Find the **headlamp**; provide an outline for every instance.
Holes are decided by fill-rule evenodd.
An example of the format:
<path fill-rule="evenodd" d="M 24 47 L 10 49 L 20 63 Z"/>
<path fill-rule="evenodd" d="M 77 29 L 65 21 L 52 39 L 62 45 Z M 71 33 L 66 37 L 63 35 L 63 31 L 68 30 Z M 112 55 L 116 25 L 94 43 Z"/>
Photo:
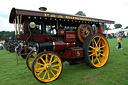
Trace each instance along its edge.
<path fill-rule="evenodd" d="M 30 28 L 35 28 L 36 26 L 35 22 L 30 22 L 29 24 Z"/>

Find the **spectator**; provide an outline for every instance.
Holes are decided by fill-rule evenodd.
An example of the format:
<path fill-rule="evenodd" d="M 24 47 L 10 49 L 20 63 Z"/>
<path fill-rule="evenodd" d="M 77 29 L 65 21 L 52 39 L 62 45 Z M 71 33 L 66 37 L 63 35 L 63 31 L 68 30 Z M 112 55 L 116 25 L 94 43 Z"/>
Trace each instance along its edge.
<path fill-rule="evenodd" d="M 0 43 L 0 50 L 3 50 L 3 45 L 4 44 Z"/>
<path fill-rule="evenodd" d="M 122 39 L 121 33 L 118 33 L 117 42 L 117 49 L 122 49 L 121 41 Z"/>

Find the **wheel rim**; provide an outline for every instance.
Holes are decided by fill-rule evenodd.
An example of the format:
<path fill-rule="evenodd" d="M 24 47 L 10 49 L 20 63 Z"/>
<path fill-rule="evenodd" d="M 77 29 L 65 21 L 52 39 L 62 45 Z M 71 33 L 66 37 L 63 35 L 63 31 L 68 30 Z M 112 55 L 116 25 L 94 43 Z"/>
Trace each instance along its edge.
<path fill-rule="evenodd" d="M 33 63 L 35 56 L 36 58 L 37 52 L 32 52 L 29 56 L 27 60 L 28 65 L 27 63 L 29 69 L 31 70 L 32 68 L 32 61 Z"/>
<path fill-rule="evenodd" d="M 44 53 L 44 54 L 38 57 L 34 64 L 34 74 L 36 78 L 40 81 L 45 82 L 49 82 L 54 80 L 58 78 L 62 70 L 62 63 L 60 59 L 56 54 L 50 53 Z"/>
<path fill-rule="evenodd" d="M 107 41 L 105 37 L 104 39 L 104 37 L 99 35 L 100 36 L 95 36 L 91 41 L 89 47 L 89 52 L 88 50 L 90 62 L 96 67 L 101 67 L 107 62 L 109 54 L 109 46 Z"/>

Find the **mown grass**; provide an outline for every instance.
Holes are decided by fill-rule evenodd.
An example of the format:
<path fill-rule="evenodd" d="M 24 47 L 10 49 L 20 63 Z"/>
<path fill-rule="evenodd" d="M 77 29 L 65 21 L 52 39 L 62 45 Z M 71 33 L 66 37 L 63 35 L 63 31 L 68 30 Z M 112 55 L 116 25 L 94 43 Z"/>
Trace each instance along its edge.
<path fill-rule="evenodd" d="M 116 39 L 108 39 L 109 44 L 110 48 L 110 54 L 109 59 L 107 63 L 104 67 L 96 69 L 91 68 L 86 65 L 85 63 L 74 65 L 69 66 L 67 62 L 66 61 L 63 65 L 63 69 L 62 73 L 59 78 L 55 81 L 48 83 L 42 83 L 36 80 L 32 74 L 30 70 L 29 71 L 26 65 L 26 61 L 20 57 L 18 57 L 18 63 L 17 65 L 15 53 L 11 53 L 5 50 L 0 50 L 0 85 L 43 85 L 41 84 L 48 85 L 128 85 L 128 38 L 123 38 L 122 45 L 123 49 L 121 50 L 117 50 L 116 47 L 117 44 Z"/>

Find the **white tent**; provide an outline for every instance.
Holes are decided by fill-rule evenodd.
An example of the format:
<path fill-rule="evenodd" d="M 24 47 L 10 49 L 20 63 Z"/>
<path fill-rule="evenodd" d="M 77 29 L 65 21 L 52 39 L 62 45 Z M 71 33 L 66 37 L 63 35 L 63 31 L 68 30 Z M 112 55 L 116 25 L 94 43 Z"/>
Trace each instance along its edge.
<path fill-rule="evenodd" d="M 125 36 L 127 36 L 128 30 L 128 29 L 118 28 L 118 29 L 106 30 L 105 29 L 105 34 L 112 34 L 112 33 L 116 36 L 119 32 L 123 32 Z"/>
<path fill-rule="evenodd" d="M 105 34 L 109 34 L 114 33 L 114 34 L 119 32 L 123 29 L 119 28 L 118 29 L 106 30 L 105 29 Z"/>
<path fill-rule="evenodd" d="M 123 31 L 125 35 L 126 37 L 128 33 L 128 29 L 123 29 L 120 31 Z"/>

